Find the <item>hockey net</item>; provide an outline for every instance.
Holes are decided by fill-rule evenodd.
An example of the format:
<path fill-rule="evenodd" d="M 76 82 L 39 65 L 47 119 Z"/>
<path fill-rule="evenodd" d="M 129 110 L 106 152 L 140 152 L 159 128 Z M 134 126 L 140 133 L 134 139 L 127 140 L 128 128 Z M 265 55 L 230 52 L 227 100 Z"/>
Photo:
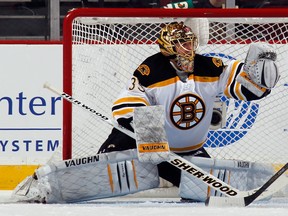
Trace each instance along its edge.
<path fill-rule="evenodd" d="M 64 91 L 106 116 L 111 117 L 111 108 L 114 100 L 129 80 L 132 73 L 145 58 L 159 51 L 157 40 L 161 24 L 176 21 L 188 22 L 192 19 L 207 18 L 209 22 L 209 39 L 208 44 L 199 46 L 198 53 L 203 55 L 220 57 L 225 63 L 233 59 L 245 59 L 249 44 L 264 41 L 270 43 L 276 48 L 278 55 L 277 64 L 281 73 L 281 77 L 277 85 L 268 97 L 259 101 L 247 102 L 232 100 L 222 96 L 218 98 L 221 105 L 217 107 L 225 116 L 219 129 L 210 131 L 205 147 L 211 156 L 220 159 L 232 159 L 270 163 L 276 165 L 286 164 L 288 157 L 288 116 L 287 112 L 288 102 L 288 69 L 287 65 L 288 53 L 287 39 L 288 35 L 288 20 L 285 16 L 288 11 L 282 10 L 256 9 L 239 10 L 227 9 L 224 14 L 222 9 L 210 11 L 200 10 L 176 10 L 172 12 L 164 9 L 136 10 L 118 9 L 80 9 L 71 12 L 66 18 L 64 24 Z M 100 146 L 105 140 L 111 131 L 111 126 L 100 120 L 94 115 L 64 101 L 63 145 L 60 152 L 64 154 L 63 158 L 76 158 L 95 154 Z M 62 156 L 55 154 L 52 159 L 57 160 Z M 205 17 L 208 13 L 210 17 Z"/>

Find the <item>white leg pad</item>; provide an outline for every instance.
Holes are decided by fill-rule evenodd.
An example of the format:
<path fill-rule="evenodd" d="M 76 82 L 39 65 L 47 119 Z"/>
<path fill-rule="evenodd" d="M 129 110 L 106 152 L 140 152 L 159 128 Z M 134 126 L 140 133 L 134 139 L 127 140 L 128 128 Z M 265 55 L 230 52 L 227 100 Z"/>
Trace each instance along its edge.
<path fill-rule="evenodd" d="M 186 172 L 182 172 L 181 175 L 181 181 L 179 189 L 179 193 L 180 197 L 202 202 L 206 200 L 207 196 L 207 187 L 201 180 L 193 178 L 188 174 Z M 209 170 L 205 169 L 203 169 L 204 171 L 209 172 Z"/>
<path fill-rule="evenodd" d="M 235 169 L 231 168 L 221 169 L 217 169 L 213 168 L 213 164 L 210 168 L 206 166 L 202 169 L 209 172 L 223 181 L 240 190 L 243 191 L 251 190 L 261 186 L 273 175 L 275 171 L 272 165 L 259 163 L 252 163 L 251 167 L 243 169 Z M 208 197 L 213 196 L 223 196 L 221 193 L 213 189 L 207 187 L 201 180 L 193 178 L 191 175 L 182 172 L 181 177 L 181 181 L 179 189 L 179 193 L 180 197 L 185 198 L 191 199 L 197 201 L 204 202 Z M 189 160 L 189 157 L 185 158 Z"/>
<path fill-rule="evenodd" d="M 29 202 L 43 202 L 43 200 L 48 203 L 64 203 L 77 202 L 125 195 L 149 189 L 155 188 L 159 186 L 159 179 L 157 166 L 150 163 L 140 163 L 136 158 L 113 162 L 105 161 L 97 161 L 93 163 L 85 163 L 74 166 L 62 167 L 63 163 L 46 165 L 45 167 L 39 169 L 42 174 L 38 176 L 37 182 L 46 182 L 39 184 L 33 184 L 32 187 L 34 186 L 39 189 L 40 195 L 35 195 L 35 188 L 32 190 L 34 194 L 36 200 L 32 200 L 30 195 L 29 198 Z M 50 170 L 47 174 L 43 174 L 43 170 Z M 108 158 L 110 154 L 115 154 L 115 152 L 106 154 Z M 21 201 L 25 201 L 22 195 L 21 197 Z M 37 200 L 41 196 L 41 201 Z M 45 189 L 41 187 L 45 185 Z M 14 201 L 15 199 L 15 192 L 14 194 Z"/>

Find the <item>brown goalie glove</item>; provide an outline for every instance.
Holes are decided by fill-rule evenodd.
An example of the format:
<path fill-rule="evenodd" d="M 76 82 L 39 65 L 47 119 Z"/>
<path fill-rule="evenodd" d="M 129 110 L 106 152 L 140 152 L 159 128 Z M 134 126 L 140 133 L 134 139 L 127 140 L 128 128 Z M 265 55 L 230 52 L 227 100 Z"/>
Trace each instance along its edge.
<path fill-rule="evenodd" d="M 256 44 L 251 44 L 249 49 L 244 63 L 243 72 L 241 72 L 237 78 L 237 81 L 253 93 L 259 97 L 261 97 L 266 90 L 274 88 L 278 81 L 280 77 L 279 73 L 278 68 L 275 62 L 277 58 L 277 55 L 272 46 L 268 44 L 264 43 L 258 43 Z"/>

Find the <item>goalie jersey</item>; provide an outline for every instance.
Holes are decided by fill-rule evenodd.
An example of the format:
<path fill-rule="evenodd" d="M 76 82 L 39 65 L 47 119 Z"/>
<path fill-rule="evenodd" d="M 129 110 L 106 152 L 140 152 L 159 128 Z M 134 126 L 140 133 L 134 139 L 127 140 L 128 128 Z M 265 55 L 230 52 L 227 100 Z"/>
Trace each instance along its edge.
<path fill-rule="evenodd" d="M 147 58 L 135 71 L 131 79 L 126 88 L 115 101 L 112 108 L 113 117 L 117 120 L 120 125 L 129 128 L 133 115 L 133 107 L 140 106 L 163 105 L 165 112 L 165 128 L 171 151 L 179 153 L 194 151 L 202 147 L 205 142 L 209 129 L 213 112 L 214 101 L 217 95 L 223 93 L 229 98 L 248 101 L 260 99 L 235 80 L 237 76 L 243 69 L 243 63 L 239 61 L 231 61 L 227 66 L 223 65 L 222 60 L 217 58 L 204 56 L 196 54 L 194 61 L 194 73 L 188 73 L 179 71 L 174 67 L 170 60 L 160 52 Z"/>

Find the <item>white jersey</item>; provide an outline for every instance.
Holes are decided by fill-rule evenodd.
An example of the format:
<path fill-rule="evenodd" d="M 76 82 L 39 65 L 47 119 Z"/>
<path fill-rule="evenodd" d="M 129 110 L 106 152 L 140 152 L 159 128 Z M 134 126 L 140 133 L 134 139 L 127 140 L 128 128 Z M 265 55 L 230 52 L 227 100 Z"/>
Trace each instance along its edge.
<path fill-rule="evenodd" d="M 115 102 L 112 109 L 114 118 L 121 124 L 126 121 L 130 124 L 133 114 L 133 107 L 140 106 L 163 105 L 165 112 L 165 128 L 171 151 L 178 152 L 187 152 L 196 150 L 201 147 L 205 143 L 211 122 L 214 102 L 217 95 L 223 93 L 228 97 L 243 100 L 252 100 L 259 99 L 240 84 L 236 82 L 236 76 L 242 71 L 243 63 L 236 61 L 231 61 L 226 68 L 220 59 L 198 55 L 195 56 L 194 69 L 194 73 L 186 73 L 178 71 L 173 66 L 168 58 L 158 53 L 146 59 L 138 68 L 137 68 L 125 90 L 123 91 Z"/>

